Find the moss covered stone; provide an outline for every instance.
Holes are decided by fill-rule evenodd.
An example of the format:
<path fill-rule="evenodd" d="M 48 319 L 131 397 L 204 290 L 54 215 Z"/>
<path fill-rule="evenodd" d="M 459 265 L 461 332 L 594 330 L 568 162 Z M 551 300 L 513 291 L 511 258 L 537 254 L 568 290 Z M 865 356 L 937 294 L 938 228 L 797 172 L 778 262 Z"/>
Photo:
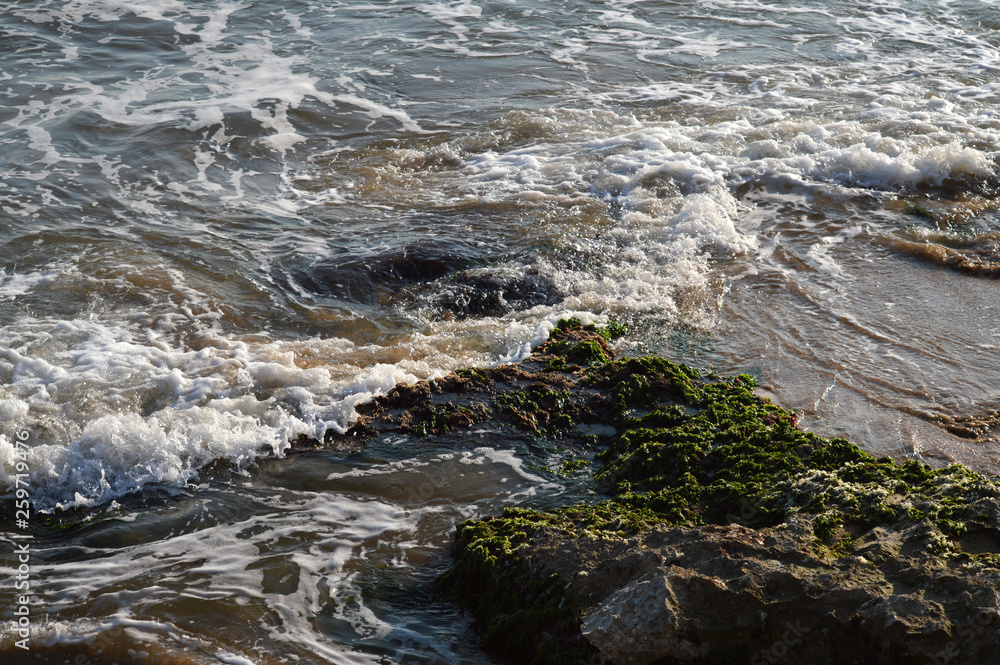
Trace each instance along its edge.
<path fill-rule="evenodd" d="M 587 426 L 610 421 L 612 406 L 598 387 L 586 384 L 592 369 L 606 365 L 615 355 L 608 341 L 620 334 L 621 325 L 600 328 L 571 319 L 560 321 L 546 342 L 539 346 L 528 360 L 519 364 L 477 369 L 464 369 L 434 380 L 396 386 L 386 395 L 357 406 L 358 419 L 345 434 L 328 432 L 324 443 L 303 437 L 295 443 L 301 448 L 323 445 L 340 448 L 355 447 L 380 434 L 396 432 L 425 437 L 459 433 L 474 427 L 506 432 L 512 436 L 541 437 L 587 447 L 601 437 L 589 431 Z"/>
<path fill-rule="evenodd" d="M 529 541 L 528 533 L 550 518 L 543 512 L 509 509 L 502 518 L 467 522 L 460 526 L 456 538 L 458 561 L 439 581 L 439 586 L 469 607 L 477 617 L 484 618 L 482 635 L 485 648 L 514 656 L 522 663 L 575 663 L 591 651 L 579 634 L 579 616 L 565 602 L 562 584 L 556 575 L 539 577 L 520 556 L 520 551 Z"/>
<path fill-rule="evenodd" d="M 575 574 L 556 576 L 538 562 L 543 541 L 631 542 L 667 528 L 706 529 L 716 525 L 766 531 L 798 524 L 802 551 L 794 555 L 820 567 L 835 559 L 853 562 L 862 552 L 885 563 L 909 547 L 948 565 L 983 570 L 995 566 L 1000 550 L 999 492 L 996 483 L 960 465 L 936 470 L 914 460 L 899 463 L 888 458 L 876 458 L 843 439 L 827 439 L 797 428 L 798 417 L 754 393 L 755 381 L 745 374 L 728 380 L 710 380 L 689 367 L 652 357 L 603 360 L 588 343 L 604 351 L 606 340 L 575 322 L 564 322 L 529 362 L 546 370 L 557 358 L 574 367 L 574 385 L 558 391 L 533 385 L 497 400 L 497 407 L 530 420 L 543 411 L 549 421 L 581 391 L 602 406 L 589 412 L 618 433 L 596 459 L 596 475 L 610 498 L 597 504 L 569 506 L 549 512 L 508 509 L 498 516 L 464 523 L 458 529 L 455 563 L 441 581 L 441 588 L 470 605 L 482 626 L 486 642 L 519 662 L 575 663 L 594 655 L 590 643 L 580 638 L 585 602 L 567 595 Z M 887 549 L 873 550 L 873 535 L 883 528 L 915 542 L 887 555 Z M 707 657 L 713 651 L 693 638 L 684 643 L 697 662 L 726 662 L 735 652 L 723 650 L 722 661 Z M 925 568 L 946 565 L 922 560 Z M 881 593 L 877 584 L 864 593 Z M 532 420 L 538 434 L 547 431 Z"/>

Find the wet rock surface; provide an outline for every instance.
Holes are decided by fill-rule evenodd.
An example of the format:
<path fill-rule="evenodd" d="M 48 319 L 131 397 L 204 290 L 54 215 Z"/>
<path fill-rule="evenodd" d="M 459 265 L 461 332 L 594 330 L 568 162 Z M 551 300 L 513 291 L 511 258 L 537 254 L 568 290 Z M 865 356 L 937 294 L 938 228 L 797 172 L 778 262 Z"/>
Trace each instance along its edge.
<path fill-rule="evenodd" d="M 570 538 L 552 529 L 537 531 L 522 553 L 533 576 L 557 575 L 567 603 L 580 611 L 580 633 L 593 652 L 588 660 L 641 665 L 652 663 L 985 663 L 1000 646 L 997 591 L 1000 574 L 990 566 L 969 566 L 940 556 L 936 547 L 943 534 L 928 521 L 869 533 L 846 557 L 826 553 L 812 527 L 813 516 L 795 516 L 776 528 L 752 529 L 736 525 L 710 525 L 694 528 L 653 528 L 631 536 Z"/>
<path fill-rule="evenodd" d="M 490 316 L 501 316 L 512 311 L 520 311 L 540 305 L 552 305 L 559 301 L 563 296 L 550 276 L 506 268 L 481 268 L 462 271 L 451 277 L 443 287 L 443 292 L 435 298 L 436 305 L 443 310 L 450 311 L 459 318 Z"/>
<path fill-rule="evenodd" d="M 296 288 L 315 295 L 333 297 L 356 302 L 371 302 L 387 289 L 396 290 L 410 285 L 430 282 L 441 278 L 469 265 L 474 254 L 470 245 L 459 240 L 445 239 L 432 246 L 413 244 L 394 252 L 361 257 L 344 261 L 323 261 L 307 266 L 290 266 L 287 278 L 294 282 Z"/>
<path fill-rule="evenodd" d="M 604 364 L 615 355 L 608 340 L 594 329 L 584 330 L 577 326 L 554 330 L 548 341 L 538 347 L 529 359 L 516 365 L 503 365 L 492 368 L 460 370 L 438 379 L 394 387 L 388 394 L 356 407 L 359 417 L 345 434 L 328 433 L 323 444 L 340 448 L 353 448 L 376 436 L 397 433 L 431 436 L 482 427 L 516 436 L 540 436 L 579 445 L 592 445 L 598 438 L 589 426 L 606 422 L 613 405 L 601 391 L 583 384 L 588 367 Z M 296 443 L 300 447 L 320 445 L 317 441 L 303 438 Z"/>

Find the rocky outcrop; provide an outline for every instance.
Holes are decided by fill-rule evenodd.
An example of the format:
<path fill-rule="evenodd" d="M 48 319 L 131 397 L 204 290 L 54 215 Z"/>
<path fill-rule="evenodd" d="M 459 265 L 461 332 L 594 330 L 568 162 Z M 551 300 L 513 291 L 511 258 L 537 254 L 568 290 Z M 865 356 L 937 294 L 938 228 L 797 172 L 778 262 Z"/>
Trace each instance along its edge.
<path fill-rule="evenodd" d="M 610 333 L 567 320 L 524 364 L 469 371 L 395 390 L 365 407 L 350 437 L 364 437 L 397 430 L 430 437 L 473 426 L 555 441 L 596 454 L 594 475 L 607 499 L 543 512 L 510 507 L 500 515 L 463 523 L 457 530 L 454 564 L 439 581 L 439 588 L 472 610 L 486 646 L 520 663 L 663 665 L 678 663 L 843 665 L 852 663 L 962 665 L 995 661 L 1000 642 L 1000 486 L 961 465 L 935 470 L 919 462 L 874 458 L 843 439 L 826 439 L 799 429 L 797 417 L 755 394 L 753 380 L 745 375 L 724 380 L 654 357 L 615 359 L 607 342 Z"/>
<path fill-rule="evenodd" d="M 579 630 L 591 652 L 585 661 L 643 665 L 655 663 L 990 663 L 1000 644 L 997 592 L 1000 574 L 989 566 L 961 565 L 940 556 L 937 543 L 945 536 L 928 520 L 900 529 L 876 528 L 857 542 L 850 556 L 832 556 L 820 546 L 810 516 L 800 515 L 774 528 L 756 529 L 735 525 L 688 528 L 653 528 L 631 536 L 570 538 L 552 529 L 535 531 L 531 543 L 521 553 L 531 574 L 541 578 L 556 575 L 567 604 L 579 612 Z"/>

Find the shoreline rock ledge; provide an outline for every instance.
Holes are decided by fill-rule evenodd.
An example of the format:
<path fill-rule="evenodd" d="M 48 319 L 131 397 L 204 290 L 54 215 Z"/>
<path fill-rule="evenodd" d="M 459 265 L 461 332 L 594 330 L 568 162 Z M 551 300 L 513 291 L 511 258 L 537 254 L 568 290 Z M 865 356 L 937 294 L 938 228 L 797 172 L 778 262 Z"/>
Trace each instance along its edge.
<path fill-rule="evenodd" d="M 1000 659 L 1000 485 L 961 465 L 935 470 L 920 462 L 875 458 L 843 439 L 827 439 L 797 428 L 797 416 L 756 395 L 752 378 L 744 375 L 723 380 L 656 357 L 614 359 L 608 339 L 615 329 L 599 329 L 564 320 L 526 362 L 485 370 L 467 370 L 439 380 L 399 388 L 365 406 L 352 435 L 371 435 L 394 429 L 430 436 L 475 425 L 563 443 L 593 457 L 594 477 L 607 499 L 545 511 L 515 508 L 458 526 L 453 565 L 438 581 L 438 588 L 471 609 L 485 646 L 519 663 L 646 665 L 691 664 L 982 664 Z"/>

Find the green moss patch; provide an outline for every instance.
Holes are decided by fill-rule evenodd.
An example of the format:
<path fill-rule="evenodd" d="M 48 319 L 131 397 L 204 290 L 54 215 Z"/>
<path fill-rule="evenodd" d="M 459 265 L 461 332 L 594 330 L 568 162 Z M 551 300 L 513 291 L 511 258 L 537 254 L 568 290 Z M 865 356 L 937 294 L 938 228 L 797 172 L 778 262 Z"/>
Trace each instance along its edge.
<path fill-rule="evenodd" d="M 509 508 L 502 517 L 468 522 L 460 525 L 456 536 L 457 562 L 438 582 L 439 587 L 470 608 L 475 616 L 482 618 L 481 631 L 485 648 L 512 655 L 519 663 L 577 664 L 589 650 L 579 634 L 579 617 L 565 602 L 562 585 L 555 574 L 542 578 L 533 573 L 520 554 L 530 540 L 529 533 L 552 518 L 545 513 Z"/>

